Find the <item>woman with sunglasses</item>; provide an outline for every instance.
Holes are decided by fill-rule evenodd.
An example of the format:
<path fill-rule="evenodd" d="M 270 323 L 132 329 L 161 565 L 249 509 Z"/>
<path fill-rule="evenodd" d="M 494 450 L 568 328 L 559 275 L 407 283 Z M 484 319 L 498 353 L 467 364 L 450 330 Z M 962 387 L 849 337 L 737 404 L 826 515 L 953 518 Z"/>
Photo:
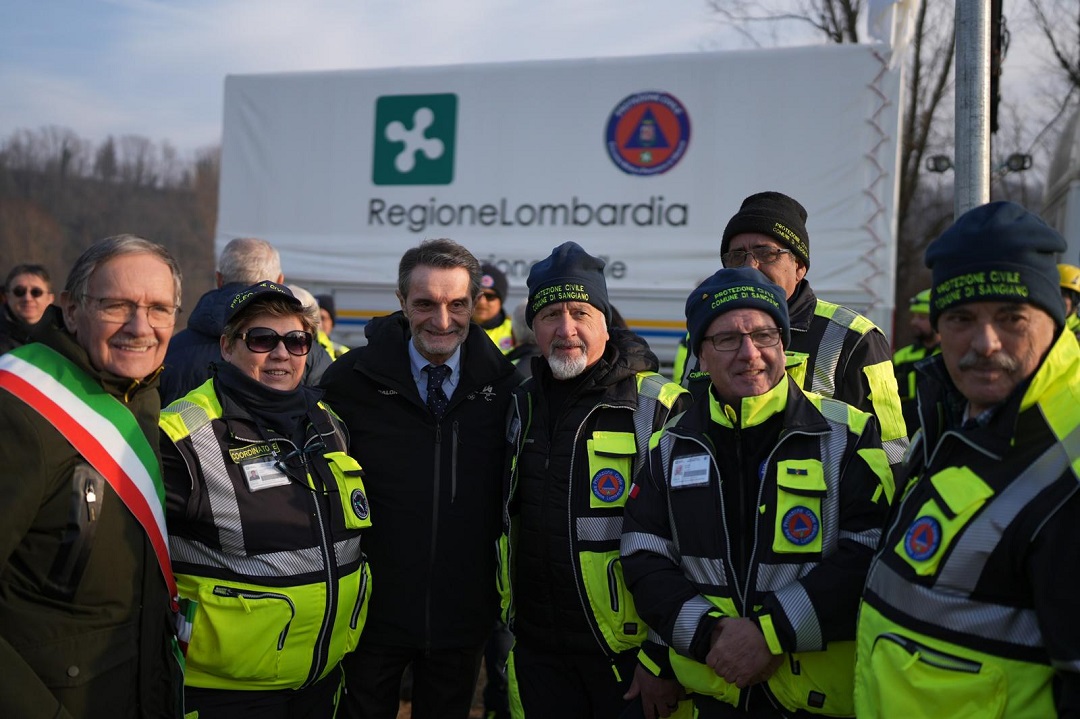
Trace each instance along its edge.
<path fill-rule="evenodd" d="M 343 425 L 320 401 L 322 391 L 300 383 L 316 324 L 314 308 L 307 311 L 287 288 L 266 280 L 238 293 L 231 301 L 220 345 L 224 362 L 215 366 L 211 379 L 167 407 L 161 414 L 162 449 L 171 558 L 190 627 L 188 641 L 185 687 L 186 710 L 206 719 L 225 717 L 321 718 L 335 716 L 342 679 L 339 660 L 355 647 L 366 617 L 371 575 L 360 546 L 361 529 L 371 525 L 360 465 L 346 454 L 348 443 Z"/>
<path fill-rule="evenodd" d="M 39 323 L 54 301 L 50 276 L 46 268 L 37 264 L 18 264 L 10 270 L 2 290 L 3 310 L 0 314 L 0 354 L 4 353 L 31 341 L 31 329 Z M 59 309 L 54 307 L 53 312 L 59 313 Z"/>

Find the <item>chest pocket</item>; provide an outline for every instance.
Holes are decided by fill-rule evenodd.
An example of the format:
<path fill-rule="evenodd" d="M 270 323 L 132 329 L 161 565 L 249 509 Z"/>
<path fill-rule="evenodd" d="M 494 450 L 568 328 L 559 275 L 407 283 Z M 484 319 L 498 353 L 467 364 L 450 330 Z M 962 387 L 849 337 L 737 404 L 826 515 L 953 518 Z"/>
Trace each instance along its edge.
<path fill-rule="evenodd" d="M 777 506 L 772 550 L 779 554 L 804 553 L 820 553 L 822 549 L 821 504 L 827 492 L 821 461 L 812 459 L 779 461 L 777 465 Z"/>
<path fill-rule="evenodd" d="M 363 529 L 371 526 L 370 508 L 365 488 L 362 480 L 363 472 L 357 461 L 344 452 L 336 451 L 324 454 L 338 486 L 338 494 L 341 500 L 346 529 Z"/>
<path fill-rule="evenodd" d="M 629 490 L 632 468 L 636 453 L 636 444 L 634 434 L 630 432 L 596 431 L 587 442 L 590 484 L 590 508 L 622 508 L 625 504 Z"/>
<path fill-rule="evenodd" d="M 926 501 L 919 510 L 898 544 L 893 550 L 921 576 L 928 576 L 937 572 L 943 556 L 947 554 L 949 547 L 963 528 L 994 493 L 984 481 L 967 467 L 949 467 L 932 476 L 930 480 L 937 496 Z"/>

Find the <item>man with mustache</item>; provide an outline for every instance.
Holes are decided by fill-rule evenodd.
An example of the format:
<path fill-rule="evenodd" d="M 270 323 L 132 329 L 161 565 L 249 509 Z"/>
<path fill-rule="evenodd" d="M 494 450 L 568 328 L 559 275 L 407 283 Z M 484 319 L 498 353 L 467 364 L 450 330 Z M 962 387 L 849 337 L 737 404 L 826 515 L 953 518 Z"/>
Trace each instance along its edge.
<path fill-rule="evenodd" d="M 658 360 L 639 336 L 613 326 L 602 260 L 592 256 L 574 242 L 566 242 L 532 267 L 527 282 L 529 293 L 525 319 L 535 333 L 542 356 L 532 358 L 532 378 L 515 390 L 510 431 L 514 452 L 506 495 L 501 575 L 504 617 L 517 638 L 509 664 L 511 707 L 513 717 L 616 717 L 640 695 L 645 717 L 670 716 L 683 693 L 676 682 L 658 679 L 638 663 L 638 650 L 647 635 L 623 580 L 618 557 L 624 504 L 646 454 L 649 436 L 686 405 L 687 392 L 657 374 Z"/>
<path fill-rule="evenodd" d="M 933 275 L 929 319 L 941 336 L 941 353 L 916 366 L 920 431 L 915 435 L 903 476 L 897 478 L 898 498 L 868 576 L 859 616 L 855 700 L 858 717 L 965 716 L 1038 717 L 1080 715 L 1080 624 L 1076 620 L 1080 555 L 1080 346 L 1066 327 L 1055 256 L 1067 249 L 1063 238 L 1034 214 L 1011 202 L 995 202 L 967 211 L 927 248 L 925 260 Z"/>

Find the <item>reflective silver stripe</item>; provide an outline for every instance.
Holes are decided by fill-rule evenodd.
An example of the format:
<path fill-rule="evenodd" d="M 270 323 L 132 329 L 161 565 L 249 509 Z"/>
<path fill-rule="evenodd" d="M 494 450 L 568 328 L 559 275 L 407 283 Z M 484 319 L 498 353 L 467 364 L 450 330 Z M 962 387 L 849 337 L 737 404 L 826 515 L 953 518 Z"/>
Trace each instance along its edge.
<path fill-rule="evenodd" d="M 238 501 L 233 483 L 225 463 L 224 455 L 214 432 L 212 423 L 206 423 L 191 433 L 190 438 L 195 453 L 199 460 L 207 496 L 218 535 L 219 544 L 226 553 L 239 555 L 246 554 L 246 550 Z"/>
<path fill-rule="evenodd" d="M 636 454 L 631 481 L 636 481 L 647 461 L 649 439 L 654 429 L 653 425 L 658 401 L 654 398 L 639 392 L 638 401 L 638 406 L 633 416 L 635 430 Z M 646 378 L 642 383 L 644 388 L 649 378 Z"/>
<path fill-rule="evenodd" d="M 709 601 L 700 595 L 692 598 L 683 604 L 676 619 L 673 630 L 672 647 L 684 655 L 689 655 L 690 645 L 702 617 L 709 611 L 716 608 Z"/>
<path fill-rule="evenodd" d="M 795 582 L 800 578 L 806 575 L 818 566 L 817 561 L 793 564 L 768 564 L 762 563 L 757 566 L 757 575 L 755 585 L 756 590 L 762 592 L 774 592 L 786 586 Z"/>
<path fill-rule="evenodd" d="M 708 557 L 692 556 L 682 556 L 681 567 L 684 573 L 691 581 L 700 586 L 727 587 L 726 573 L 722 560 Z"/>
<path fill-rule="evenodd" d="M 843 465 L 844 455 L 848 445 L 847 440 L 849 429 L 847 424 L 850 408 L 844 403 L 826 398 L 821 401 L 821 411 L 830 424 L 830 432 L 821 435 L 819 445 L 820 457 L 828 495 L 822 498 L 821 512 L 822 540 L 822 555 L 828 556 L 835 552 L 838 546 L 840 519 L 840 470 Z"/>
<path fill-rule="evenodd" d="M 1035 611 L 981 602 L 962 594 L 948 594 L 907 581 L 883 562 L 878 561 L 872 566 L 866 590 L 876 594 L 887 604 L 905 614 L 925 623 L 950 631 L 963 633 L 993 641 L 1006 642 L 1019 646 L 1036 648 L 1045 645 Z"/>
<path fill-rule="evenodd" d="M 800 583 L 794 582 L 779 590 L 774 593 L 787 619 L 794 629 L 796 636 L 796 642 L 795 651 L 819 651 L 824 649 L 821 628 L 819 621 L 810 598 L 805 589 Z"/>
<path fill-rule="evenodd" d="M 1051 664 L 1055 669 L 1060 670 L 1076 672 L 1080 672 L 1080 660 L 1069 661 L 1051 660 Z"/>
<path fill-rule="evenodd" d="M 646 637 L 648 641 L 664 647 L 668 646 L 666 641 L 658 634 L 652 629 L 647 627 L 647 633 Z"/>
<path fill-rule="evenodd" d="M 666 558 L 678 566 L 680 563 L 680 557 L 673 542 L 658 535 L 640 532 L 627 532 L 622 534 L 620 552 L 621 556 L 628 557 L 637 552 L 648 552 Z"/>
<path fill-rule="evenodd" d="M 836 385 L 836 374 L 844 341 L 849 331 L 848 326 L 854 318 L 854 313 L 843 307 L 838 306 L 827 325 L 814 355 L 814 366 L 811 391 L 831 398 L 835 395 Z"/>
<path fill-rule="evenodd" d="M 623 520 L 622 515 L 606 517 L 579 517 L 576 521 L 576 532 L 578 540 L 599 542 L 604 541 L 619 541 L 621 536 Z"/>
<path fill-rule="evenodd" d="M 858 532 L 841 531 L 839 536 L 841 540 L 848 540 L 856 542 L 871 549 L 876 549 L 880 541 L 882 531 L 879 527 Z"/>
<path fill-rule="evenodd" d="M 902 437 L 882 442 L 882 447 L 891 466 L 902 464 L 904 460 L 909 444 L 907 437 Z"/>
<path fill-rule="evenodd" d="M 262 578 L 271 577 L 280 578 L 326 571 L 322 547 L 313 547 L 247 556 L 238 556 L 212 548 L 202 543 L 181 537 L 170 536 L 170 555 L 175 562 L 193 565 L 222 568 L 242 577 Z M 334 548 L 337 564 L 341 566 L 356 562 L 361 558 L 361 538 L 357 536 L 335 543 Z"/>
<path fill-rule="evenodd" d="M 937 584 L 968 593 L 972 592 L 983 573 L 989 556 L 1000 542 L 1004 531 L 1036 496 L 1059 479 L 1071 463 L 1071 458 L 1080 456 L 1080 424 L 1065 437 L 1051 446 L 1011 482 L 1001 493 L 996 496 L 977 518 L 968 523 L 938 576 Z"/>

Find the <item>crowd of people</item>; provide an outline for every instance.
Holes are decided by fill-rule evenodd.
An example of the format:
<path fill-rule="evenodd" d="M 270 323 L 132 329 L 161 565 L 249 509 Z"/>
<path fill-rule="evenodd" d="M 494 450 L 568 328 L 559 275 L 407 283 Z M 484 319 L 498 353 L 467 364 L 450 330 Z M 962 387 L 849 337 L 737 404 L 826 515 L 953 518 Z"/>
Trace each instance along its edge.
<path fill-rule="evenodd" d="M 485 713 L 492 719 L 598 718 L 1025 717 L 1080 716 L 1080 625 L 1071 622 L 1078 591 L 1068 567 L 1080 562 L 1080 267 L 1058 263 L 1067 246 L 1059 234 L 1019 204 L 997 201 L 963 213 L 925 252 L 932 283 L 909 303 L 914 343 L 892 354 L 886 335 L 859 312 L 818 297 L 809 284 L 810 242 L 803 205 L 778 191 L 747 197 L 718 236 L 717 266 L 685 299 L 686 336 L 672 382 L 645 340 L 625 326 L 609 299 L 604 260 L 567 241 L 530 267 L 525 302 L 508 309 L 508 277 L 452 239 L 426 240 L 402 254 L 396 284 L 400 310 L 366 323 L 366 344 L 351 350 L 333 340 L 334 300 L 286 283 L 277 251 L 260 238 L 234 238 L 218 257 L 216 282 L 174 337 L 181 297 L 181 269 L 163 246 L 132 234 L 106 238 L 80 255 L 57 296 L 44 266 L 19 263 L 5 278 L 0 331 L 0 717 L 395 719 L 405 685 L 415 719 L 468 718 L 481 665 L 486 664 Z"/>

